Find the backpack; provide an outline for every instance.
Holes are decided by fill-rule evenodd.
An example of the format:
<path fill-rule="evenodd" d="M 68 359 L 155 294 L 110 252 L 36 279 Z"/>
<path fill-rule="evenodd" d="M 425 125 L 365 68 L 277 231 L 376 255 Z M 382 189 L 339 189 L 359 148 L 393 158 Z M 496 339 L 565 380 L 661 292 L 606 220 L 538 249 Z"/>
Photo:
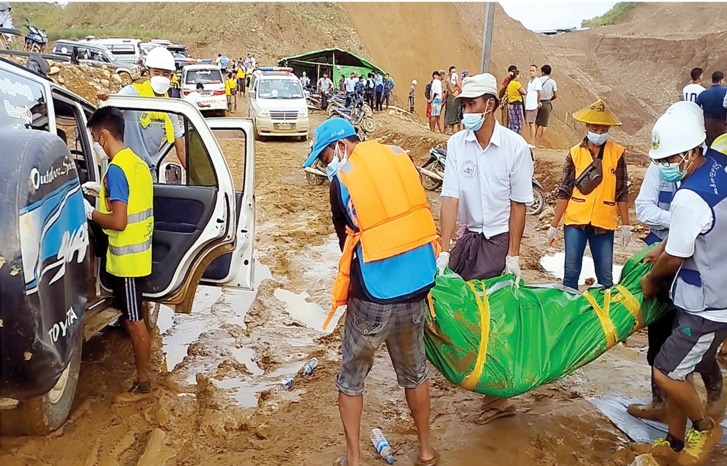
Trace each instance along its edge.
<path fill-rule="evenodd" d="M 431 91 L 432 83 L 430 82 L 425 86 L 424 95 L 427 100 L 429 100 L 431 97 Z"/>

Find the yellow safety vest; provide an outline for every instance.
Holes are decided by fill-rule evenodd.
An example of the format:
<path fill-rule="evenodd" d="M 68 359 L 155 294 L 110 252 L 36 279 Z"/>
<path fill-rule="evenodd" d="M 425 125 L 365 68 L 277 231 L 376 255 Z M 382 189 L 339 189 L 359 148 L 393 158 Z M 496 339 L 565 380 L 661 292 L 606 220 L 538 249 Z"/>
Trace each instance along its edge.
<path fill-rule="evenodd" d="M 140 121 L 142 128 L 146 128 L 150 125 L 152 120 L 162 121 L 164 123 L 167 142 L 171 144 L 175 141 L 174 134 L 174 128 L 171 120 L 167 113 L 161 112 L 143 112 L 140 117 Z M 151 81 L 146 81 L 143 83 L 134 83 L 132 85 L 137 91 L 140 96 L 145 97 L 156 97 L 156 96 L 151 86 Z M 167 97 L 166 93 L 163 97 Z"/>
<path fill-rule="evenodd" d="M 573 192 L 566 209 L 564 220 L 564 225 L 592 225 L 607 230 L 615 230 L 618 225 L 618 211 L 616 199 L 616 170 L 619 160 L 624 156 L 624 148 L 611 140 L 607 140 L 602 159 L 602 182 L 587 196 L 574 187 Z M 576 178 L 594 161 L 588 148 L 581 144 L 571 148 L 571 155 L 575 168 L 575 174 Z"/>
<path fill-rule="evenodd" d="M 106 270 L 111 274 L 118 277 L 143 277 L 151 274 L 152 266 L 152 240 L 154 224 L 153 207 L 153 184 L 151 175 L 147 164 L 130 149 L 126 148 L 115 155 L 111 161 L 110 166 L 116 165 L 124 172 L 129 186 L 129 197 L 127 207 L 127 213 L 128 219 L 126 228 L 122 231 L 103 229 L 109 240 Z M 100 194 L 100 212 L 106 214 L 112 211 L 111 204 L 106 195 L 106 176 L 104 176 Z"/>

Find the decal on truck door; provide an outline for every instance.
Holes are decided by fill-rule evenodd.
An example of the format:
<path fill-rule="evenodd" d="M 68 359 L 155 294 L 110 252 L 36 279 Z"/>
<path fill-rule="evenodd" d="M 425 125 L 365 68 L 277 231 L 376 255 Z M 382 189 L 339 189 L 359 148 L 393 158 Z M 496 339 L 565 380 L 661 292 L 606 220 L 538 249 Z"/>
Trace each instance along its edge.
<path fill-rule="evenodd" d="M 78 179 L 74 178 L 49 193 L 40 200 L 26 207 L 20 211 L 21 250 L 26 289 L 28 295 L 36 293 L 41 282 L 46 276 L 48 286 L 54 283 L 65 275 L 67 264 L 73 261 L 80 264 L 84 261 L 89 246 L 88 227 L 85 216 L 82 196 Z M 34 183 L 42 178 L 30 181 Z"/>

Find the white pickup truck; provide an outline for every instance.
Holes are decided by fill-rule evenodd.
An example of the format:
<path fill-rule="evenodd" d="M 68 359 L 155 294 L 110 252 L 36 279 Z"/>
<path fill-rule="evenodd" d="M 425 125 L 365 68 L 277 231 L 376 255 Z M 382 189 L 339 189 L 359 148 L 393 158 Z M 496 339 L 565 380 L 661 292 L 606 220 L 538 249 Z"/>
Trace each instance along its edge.
<path fill-rule="evenodd" d="M 79 374 L 82 343 L 120 316 L 104 286 L 104 234 L 84 219 L 81 183 L 100 180 L 107 167 L 93 156 L 92 139 L 85 125 L 95 106 L 42 76 L 0 58 L 0 97 L 4 102 L 4 112 L 0 112 L 0 221 L 4 227 L 0 231 L 0 432 L 10 434 L 43 434 L 60 427 L 69 414 Z M 178 166 L 173 144 L 163 148 L 170 163 L 162 164 L 161 183 L 154 185 L 154 212 L 153 261 L 152 274 L 143 281 L 147 322 L 154 324 L 159 302 L 170 306 L 177 312 L 190 313 L 198 283 L 253 288 L 253 254 L 255 214 L 253 129 L 250 120 L 237 118 L 205 119 L 194 106 L 181 100 L 112 96 L 102 105 L 113 105 L 125 112 L 161 111 L 181 120 L 185 130 L 187 173 Z M 227 160 L 237 160 L 235 173 L 230 170 Z"/>

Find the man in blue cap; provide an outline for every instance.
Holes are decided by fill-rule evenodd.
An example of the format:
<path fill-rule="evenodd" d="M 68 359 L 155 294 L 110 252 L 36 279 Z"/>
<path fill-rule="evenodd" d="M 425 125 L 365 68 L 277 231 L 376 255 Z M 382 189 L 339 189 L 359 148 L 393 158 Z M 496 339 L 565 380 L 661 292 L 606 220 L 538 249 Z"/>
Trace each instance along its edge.
<path fill-rule="evenodd" d="M 435 249 L 439 247 L 436 228 L 418 172 L 408 155 L 399 147 L 383 145 L 376 141 L 360 142 L 353 125 L 342 119 L 336 118 L 325 121 L 314 131 L 312 150 L 303 167 L 309 167 L 318 159 L 325 165 L 330 184 L 330 198 L 333 222 L 343 254 L 333 291 L 333 306 L 324 329 L 338 306 L 347 305 L 342 344 L 342 362 L 336 381 L 340 413 L 346 437 L 347 451 L 335 464 L 356 466 L 360 464 L 360 423 L 363 405 L 364 382 L 373 364 L 376 350 L 385 342 L 397 375 L 397 382 L 403 387 L 416 426 L 419 443 L 417 465 L 438 465 L 439 455 L 431 446 L 429 429 L 430 399 L 423 336 L 427 293 L 433 287 L 436 270 Z"/>

